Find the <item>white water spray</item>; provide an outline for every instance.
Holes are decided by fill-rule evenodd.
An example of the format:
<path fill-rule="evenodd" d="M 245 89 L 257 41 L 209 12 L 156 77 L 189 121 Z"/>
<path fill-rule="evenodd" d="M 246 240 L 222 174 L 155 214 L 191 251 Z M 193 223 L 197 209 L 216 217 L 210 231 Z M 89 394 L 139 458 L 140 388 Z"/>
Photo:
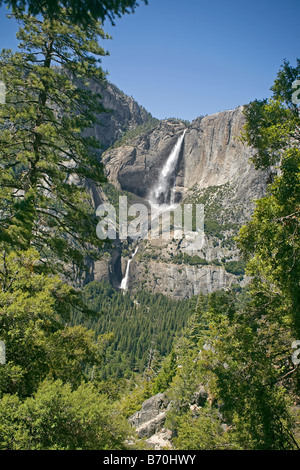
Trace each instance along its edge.
<path fill-rule="evenodd" d="M 184 130 L 183 134 L 179 137 L 176 143 L 163 167 L 157 184 L 151 191 L 149 196 L 149 200 L 150 204 L 160 205 L 168 207 L 170 209 L 175 203 L 175 185 L 176 175 L 175 173 L 177 164 L 186 130 Z"/>
<path fill-rule="evenodd" d="M 132 256 L 128 261 L 127 263 L 125 275 L 121 282 L 120 288 L 124 290 L 127 290 L 128 286 L 129 272 L 130 264 L 132 260 L 136 254 L 138 250 L 138 246 L 137 246 Z"/>

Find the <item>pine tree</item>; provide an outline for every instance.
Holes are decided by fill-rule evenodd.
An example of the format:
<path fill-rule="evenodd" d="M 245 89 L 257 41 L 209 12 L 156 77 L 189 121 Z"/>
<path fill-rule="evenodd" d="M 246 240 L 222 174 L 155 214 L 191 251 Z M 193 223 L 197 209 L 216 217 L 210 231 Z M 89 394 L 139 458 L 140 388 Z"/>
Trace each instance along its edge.
<path fill-rule="evenodd" d="M 45 0 L 42 2 L 39 0 L 0 0 L 0 7 L 3 3 L 13 8 L 24 9 L 26 8 L 29 13 L 33 15 L 46 14 L 48 18 L 54 17 L 61 14 L 62 10 L 66 9 L 70 18 L 74 24 L 81 24 L 88 28 L 94 18 L 95 19 L 103 21 L 108 18 L 114 25 L 115 16 L 120 17 L 126 13 L 132 13 L 138 5 L 137 0 Z M 148 4 L 148 0 L 143 0 L 146 5 Z"/>
<path fill-rule="evenodd" d="M 20 41 L 18 53 L 5 49 L 0 56 L 1 79 L 6 83 L 6 104 L 0 107 L 0 125 L 2 130 L 0 138 L 0 202 L 1 206 L 0 221 L 0 240 L 14 247 L 24 249 L 33 246 L 40 252 L 41 259 L 49 265 L 50 261 L 73 264 L 83 269 L 87 255 L 96 256 L 95 248 L 102 246 L 95 229 L 97 220 L 83 182 L 90 180 L 97 184 L 105 180 L 100 159 L 100 143 L 94 139 L 83 135 L 83 130 L 90 128 L 95 124 L 98 115 L 104 111 L 99 95 L 92 92 L 88 87 L 90 81 L 103 82 L 105 77 L 99 65 L 100 57 L 106 53 L 98 43 L 98 38 L 107 38 L 98 22 L 92 19 L 87 31 L 73 24 L 66 11 L 55 19 L 37 18 L 18 13 L 13 15 L 21 25 L 17 36 Z"/>
<path fill-rule="evenodd" d="M 33 248 L 24 252 L 11 252 L 8 256 L 5 251 L 0 252 L 0 337 L 6 347 L 6 363 L 0 366 L 0 394 L 16 394 L 20 397 L 28 396 L 35 392 L 41 382 L 47 377 L 61 380 L 75 387 L 88 378 L 85 369 L 101 363 L 103 352 L 109 339 L 108 334 L 98 338 L 95 332 L 82 326 L 69 326 L 70 317 L 73 303 L 78 300 L 72 287 L 66 284 L 57 276 L 48 276 L 42 273 L 35 273 L 35 267 L 39 260 L 38 253 Z"/>
<path fill-rule="evenodd" d="M 299 109 L 293 101 L 293 82 L 300 77 L 300 59 L 297 59 L 297 65 L 293 67 L 285 61 L 279 72 L 272 88 L 273 94 L 270 100 L 254 101 L 245 107 L 246 126 L 242 139 L 256 150 L 253 161 L 257 168 L 271 168 L 275 166 L 275 174 L 265 197 L 258 201 L 256 208 L 250 223 L 242 229 L 239 238 L 239 245 L 243 253 L 249 261 L 248 266 L 248 273 L 256 278 L 256 290 L 260 298 L 273 299 L 277 309 L 278 305 L 282 304 L 282 315 L 288 314 L 293 324 L 294 336 L 298 338 L 300 331 L 300 302 L 299 279 L 300 272 L 299 257 L 300 173 L 300 118 Z"/>

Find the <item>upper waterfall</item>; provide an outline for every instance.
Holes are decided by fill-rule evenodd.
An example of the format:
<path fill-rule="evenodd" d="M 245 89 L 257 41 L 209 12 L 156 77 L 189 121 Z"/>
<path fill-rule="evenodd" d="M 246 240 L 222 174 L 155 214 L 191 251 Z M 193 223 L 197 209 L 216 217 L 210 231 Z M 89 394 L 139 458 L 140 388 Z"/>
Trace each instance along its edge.
<path fill-rule="evenodd" d="M 150 192 L 149 196 L 149 200 L 150 204 L 170 206 L 173 206 L 175 203 L 175 191 L 176 169 L 180 152 L 186 131 L 184 130 L 183 134 L 179 137 L 177 141 L 165 163 L 162 169 L 157 183 Z"/>

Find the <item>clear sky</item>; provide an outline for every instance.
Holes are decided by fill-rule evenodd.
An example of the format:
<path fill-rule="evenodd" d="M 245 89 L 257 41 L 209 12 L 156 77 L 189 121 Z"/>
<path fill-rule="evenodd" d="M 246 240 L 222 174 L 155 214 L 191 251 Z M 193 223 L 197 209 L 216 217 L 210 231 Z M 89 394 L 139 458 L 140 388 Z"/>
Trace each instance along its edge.
<path fill-rule="evenodd" d="M 261 99 L 270 96 L 270 88 L 284 59 L 295 65 L 297 57 L 300 57 L 300 0 L 149 0 L 149 5 L 145 6 L 141 1 L 134 14 L 126 15 L 116 21 L 116 27 L 106 22 L 103 30 L 112 35 L 113 39 L 104 41 L 103 46 L 111 55 L 104 58 L 102 64 L 104 69 L 108 71 L 108 79 L 127 94 L 132 96 L 156 118 L 176 117 L 191 120 L 199 116 L 237 107 L 257 98 Z M 0 8 L 1 47 L 16 47 L 15 33 L 16 27 L 5 17 L 6 12 L 4 7 Z"/>

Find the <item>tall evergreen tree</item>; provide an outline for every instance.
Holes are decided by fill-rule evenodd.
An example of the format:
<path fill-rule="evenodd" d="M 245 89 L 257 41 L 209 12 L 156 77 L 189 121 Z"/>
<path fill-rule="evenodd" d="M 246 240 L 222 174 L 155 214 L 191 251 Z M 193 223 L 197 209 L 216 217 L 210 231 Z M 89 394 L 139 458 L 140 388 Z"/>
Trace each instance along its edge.
<path fill-rule="evenodd" d="M 108 337 L 104 335 L 100 337 L 92 331 L 80 326 L 72 327 L 68 325 L 73 304 L 77 299 L 72 288 L 66 284 L 57 276 L 47 276 L 42 273 L 35 273 L 35 267 L 39 260 L 38 253 L 33 249 L 21 252 L 12 252 L 8 255 L 4 252 L 0 252 L 0 337 L 6 346 L 6 363 L 0 366 L 0 394 L 16 394 L 20 397 L 31 395 L 45 378 L 60 379 L 75 387 L 88 378 L 86 368 L 100 363 L 105 344 Z"/>
<path fill-rule="evenodd" d="M 300 204 L 300 117 L 298 105 L 293 102 L 293 83 L 300 78 L 300 58 L 294 68 L 286 60 L 279 72 L 272 88 L 273 96 L 270 100 L 254 101 L 245 107 L 246 124 L 243 140 L 257 151 L 252 160 L 257 168 L 272 168 L 275 173 L 273 180 L 268 189 L 266 197 L 258 201 L 254 214 L 250 222 L 241 231 L 238 244 L 249 261 L 248 271 L 256 280 L 256 288 L 261 301 L 263 295 L 267 299 L 277 299 L 275 303 L 277 307 L 281 303 L 283 315 L 288 314 L 293 323 L 293 333 L 298 340 L 300 332 L 300 302 L 299 279 L 300 274 L 299 253 L 300 247 L 299 226 Z"/>
<path fill-rule="evenodd" d="M 100 143 L 90 137 L 83 137 L 83 130 L 95 125 L 98 115 L 104 111 L 100 95 L 93 93 L 88 87 L 90 81 L 104 82 L 104 74 L 99 65 L 105 52 L 98 42 L 99 38 L 107 38 L 98 21 L 92 19 L 86 31 L 71 23 L 67 10 L 56 19 L 36 18 L 20 13 L 13 15 L 21 24 L 17 36 L 20 41 L 18 53 L 5 49 L 0 56 L 1 79 L 6 83 L 6 104 L 0 107 L 0 123 L 2 131 L 0 138 L 0 202 L 1 206 L 0 221 L 0 240 L 18 248 L 26 249 L 30 246 L 38 248 L 42 261 L 68 263 L 83 268 L 86 255 L 96 255 L 95 248 L 102 246 L 96 235 L 96 217 L 83 183 L 88 178 L 96 184 L 105 181 L 102 165 L 99 160 Z"/>

